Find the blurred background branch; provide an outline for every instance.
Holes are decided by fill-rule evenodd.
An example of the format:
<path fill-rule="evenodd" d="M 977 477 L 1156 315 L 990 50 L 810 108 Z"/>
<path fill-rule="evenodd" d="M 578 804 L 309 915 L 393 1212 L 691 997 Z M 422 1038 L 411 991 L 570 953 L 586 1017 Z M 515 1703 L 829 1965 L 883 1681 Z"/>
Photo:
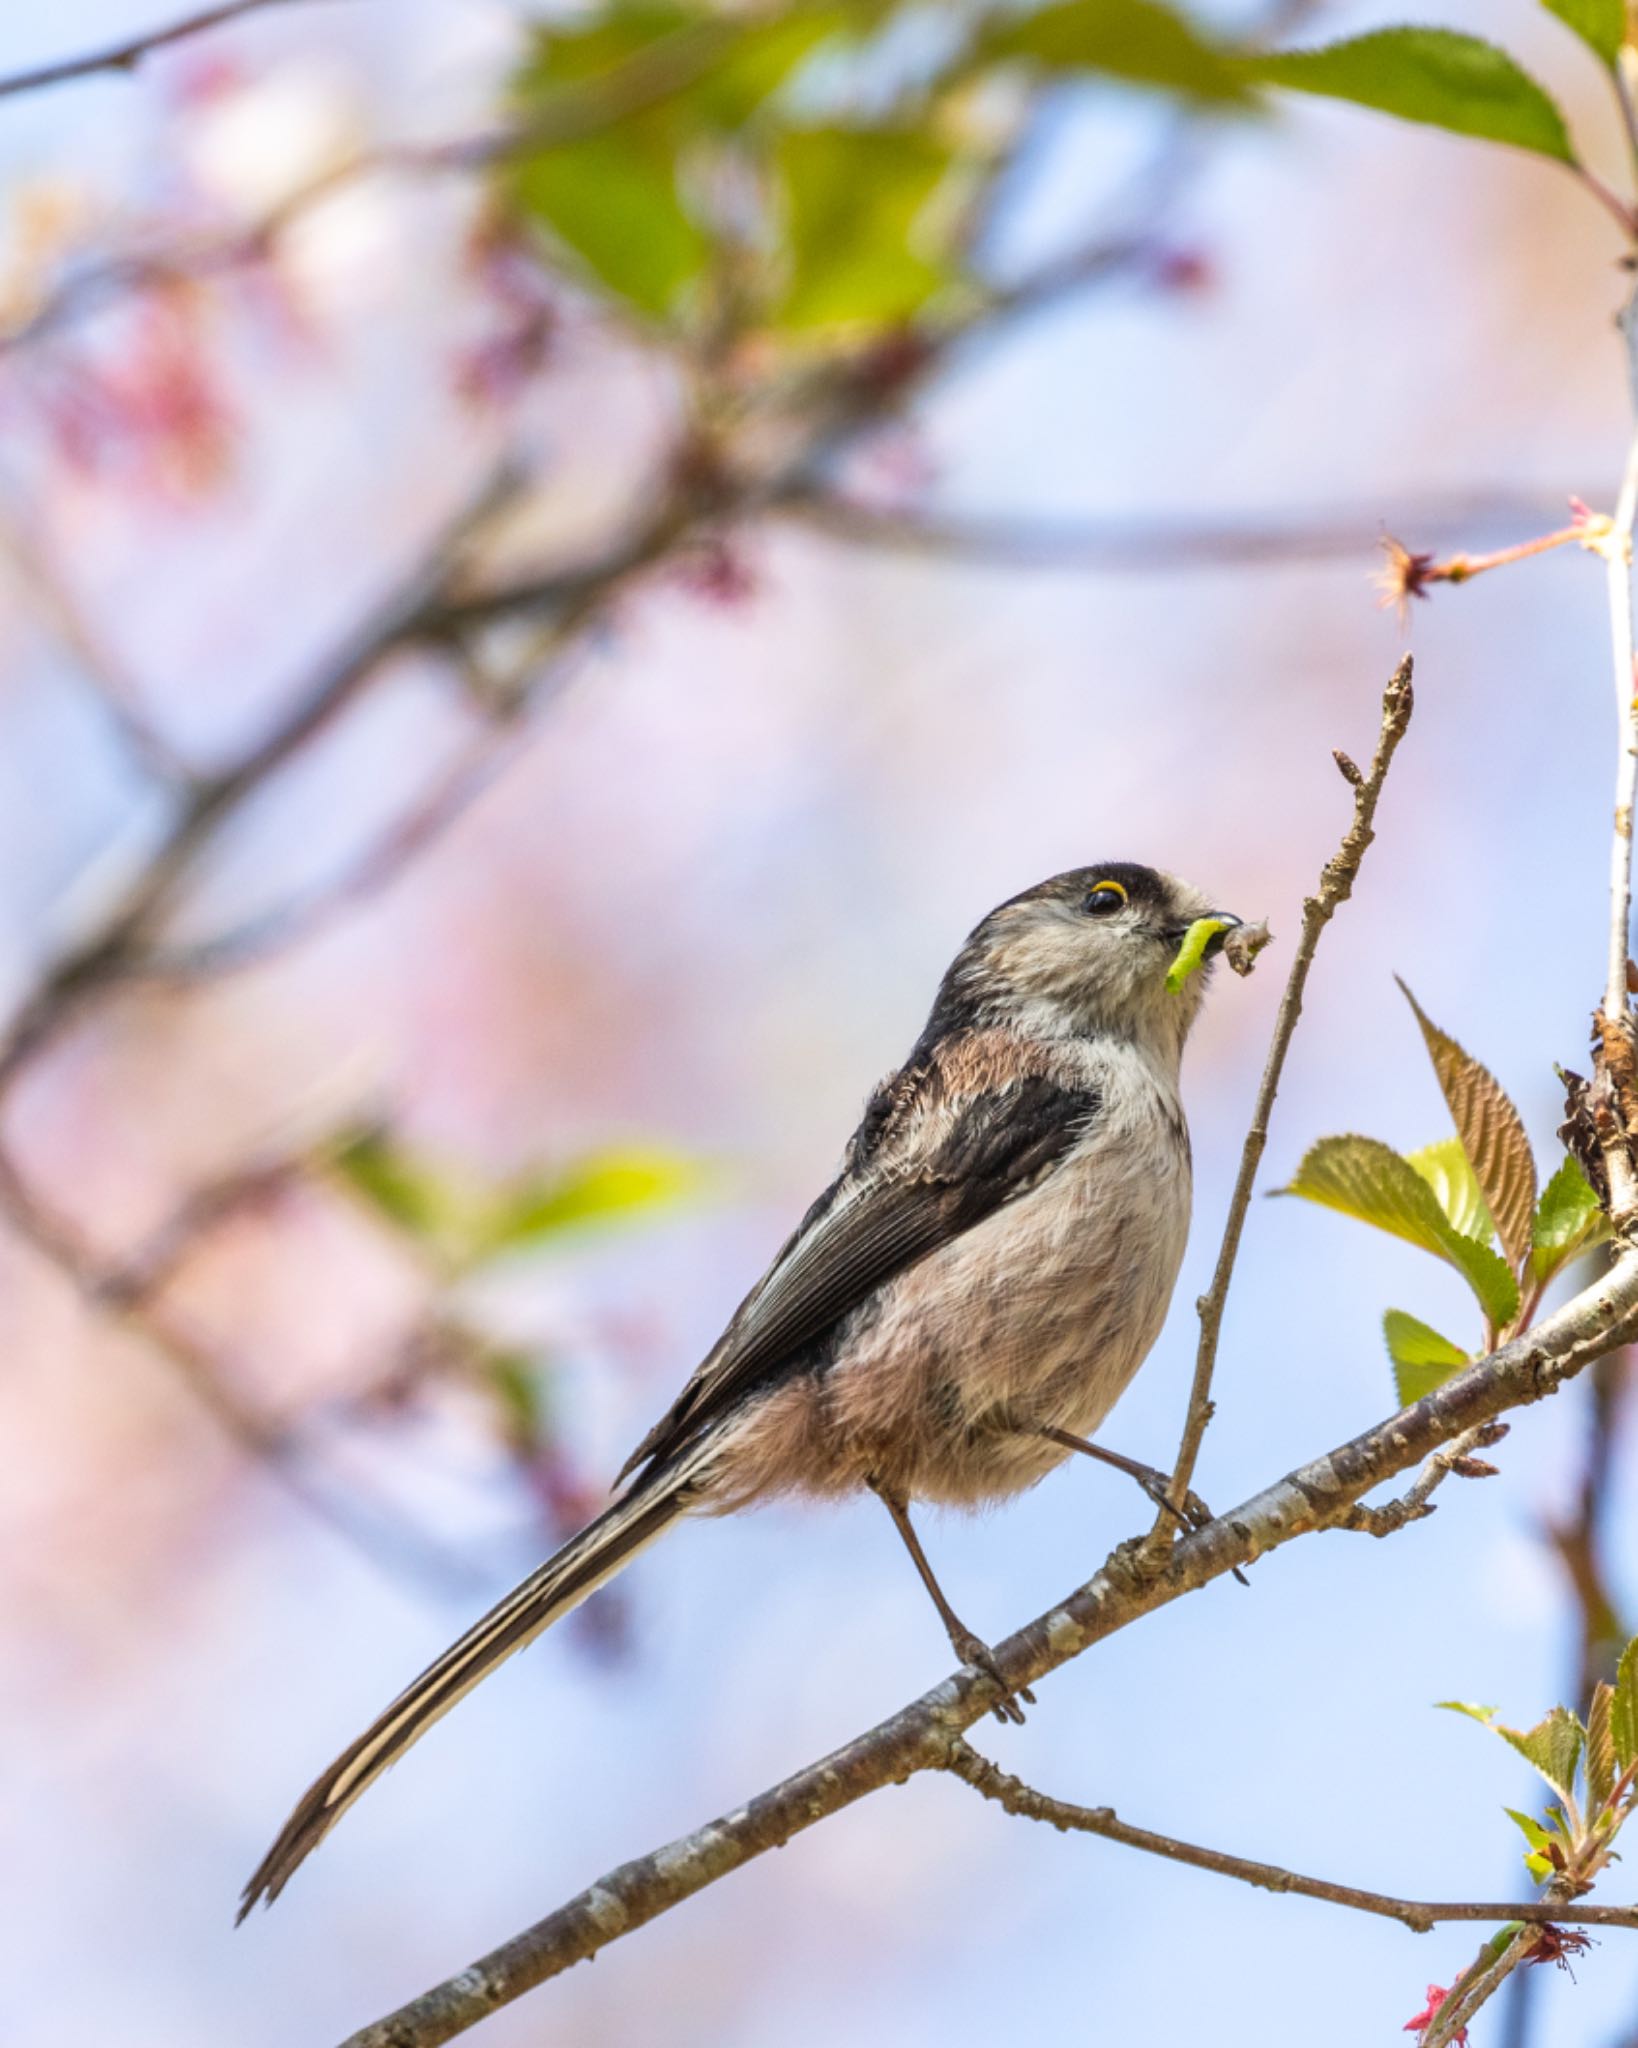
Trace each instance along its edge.
<path fill-rule="evenodd" d="M 1561 523 L 1570 489 L 1609 503 L 1612 399 L 1587 368 L 1618 239 L 1584 188 L 1615 185 L 1627 144 L 1558 9 L 1450 4 L 1567 96 L 1576 178 L 1527 78 L 1493 73 L 1484 121 L 1513 156 L 1313 103 L 1269 46 L 1353 25 L 1316 6 L 487 5 L 236 5 L 171 16 L 105 0 L 0 29 L 0 617 L 0 867 L 0 1207 L 5 1227 L 7 1752 L 34 1760 L 18 1819 L 53 2026 L 78 2041 L 125 2022 L 113 1985 L 141 1981 L 168 2041 L 323 2039 L 501 1914 L 813 1755 L 926 1680 L 871 1538 L 836 1519 L 816 1578 L 808 1522 L 715 1533 L 641 1630 L 589 1608 L 581 1657 L 544 1657 L 368 1819 L 315 1872 L 322 1934 L 297 1910 L 231 1947 L 216 1922 L 283 1793 L 358 1709 L 591 1507 L 629 1440 L 786 1229 L 870 1079 L 908 1044 L 926 978 L 981 906 L 1050 870 L 1116 851 L 1224 881 L 1282 934 L 1336 822 L 1300 771 L 1398 649 L 1366 583 L 1383 535 L 1503 553 Z M 1419 1530 L 1415 1582 L 1367 1546 L 1295 1546 L 1252 1617 L 1193 1604 L 1189 1640 L 1236 1783 L 1191 1784 L 1181 1835 L 1252 1840 L 1270 1803 L 1299 1863 L 1395 1870 L 1431 1898 L 1468 1881 L 1474 1834 L 1447 1824 L 1467 1761 L 1392 1738 L 1405 1812 L 1361 1811 L 1351 1766 L 1436 1690 L 1536 1691 L 1544 1641 L 1573 1617 L 1583 1710 L 1631 1600 L 1621 1378 L 1598 1365 L 1588 1435 L 1539 1414 L 1501 1476 Z M 1383 1048 L 1387 966 L 1446 981 L 1553 1111 L 1549 1055 L 1580 1040 L 1593 840 L 1575 549 L 1418 619 L 1438 685 L 1399 827 L 1286 1097 L 1294 1131 L 1426 1112 Z M 495 2037 L 711 2041 L 1080 2025 L 1080 1872 L 896 1808 L 668 1929 Z M 1322 1245 L 1283 1204 L 1238 1282 L 1207 1492 L 1232 1499 L 1381 1405 L 1371 1255 Z M 1193 1942 L 1210 2006 L 1175 1985 L 1167 2023 L 1237 2048 L 1267 2031 L 1257 1923 L 1160 1865 L 1099 1893 L 1110 2033 L 1151 2028 L 1156 1939 Z M 1160 1630 L 1123 1638 L 1121 1684 L 1065 1669 L 1029 1775 L 1072 1774 L 1093 1725 L 1111 1798 L 1162 1817 L 1201 1713 Z M 1116 1503 L 1057 1482 L 983 1531 L 950 1531 L 955 1574 L 1002 1614 L 1033 1571 L 1118 1533 Z M 1188 1079 L 1204 1205 L 1221 1206 L 1251 1058 L 1256 985 L 1217 1009 Z M 1359 1923 L 1280 1961 L 1282 2001 L 1348 1979 L 1384 2025 L 1409 2009 Z M 1025 2013 L 961 1943 L 930 1944 L 1016 1898 Z M 1177 1331 L 1121 1413 L 1137 1442 L 1175 1430 Z M 1507 1546 L 1549 1500 L 1565 1590 L 1538 1587 Z M 1350 1671 L 1322 1714 L 1283 1672 L 1300 1596 L 1306 1672 Z M 679 1650 L 723 1604 L 735 1615 L 695 1684 Z M 816 1640 L 841 1645 L 822 1697 L 789 1697 Z M 86 1914 L 113 1930 L 106 1987 L 79 1965 Z M 482 1841 L 470 1883 L 424 1845 Z M 503 1772 L 502 1825 L 480 1830 L 482 1772 Z M 1587 1999 L 1624 1995 L 1613 1940 Z M 1430 1444 L 1406 1521 L 1448 1467 Z"/>

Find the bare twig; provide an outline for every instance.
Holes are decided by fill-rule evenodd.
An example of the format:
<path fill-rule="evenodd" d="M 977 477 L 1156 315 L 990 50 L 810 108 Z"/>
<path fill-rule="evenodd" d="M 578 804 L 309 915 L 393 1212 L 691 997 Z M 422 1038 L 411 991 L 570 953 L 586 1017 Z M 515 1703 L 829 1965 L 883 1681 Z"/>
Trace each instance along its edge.
<path fill-rule="evenodd" d="M 586 140 L 689 89 L 731 45 L 735 29 L 729 21 L 707 18 L 677 30 L 603 75 L 563 90 L 518 120 L 431 144 L 386 144 L 326 165 L 255 218 L 206 231 L 165 247 L 116 252 L 69 275 L 9 328 L 0 329 L 0 353 L 36 343 L 119 296 L 222 273 L 262 260 L 301 219 L 348 187 L 371 177 L 435 178 L 480 173 L 515 156 Z"/>
<path fill-rule="evenodd" d="M 66 581 L 23 516 L 8 509 L 0 517 L 0 547 L 14 559 L 19 593 L 74 658 L 95 691 L 99 703 L 133 759 L 160 782 L 180 787 L 189 780 L 186 764 L 143 712 L 129 677 L 84 616 Z"/>
<path fill-rule="evenodd" d="M 1345 755 L 1337 761 L 1354 794 L 1354 818 L 1338 849 L 1323 868 L 1317 893 L 1305 900 L 1300 937 L 1280 1005 L 1230 1201 L 1212 1282 L 1197 1304 L 1200 1335 L 1188 1410 L 1168 1494 L 1174 1510 L 1187 1498 L 1202 1440 L 1212 1414 L 1211 1387 L 1225 1305 L 1286 1056 L 1301 1012 L 1306 983 L 1321 934 L 1341 904 L 1348 899 L 1365 854 L 1374 836 L 1374 819 L 1383 785 L 1413 710 L 1412 661 L 1405 656 L 1384 690 L 1380 730 L 1371 766 L 1363 775 Z M 1147 1540 L 1151 1549 L 1158 1548 L 1175 1527 L 1176 1515 L 1160 1512 Z"/>
<path fill-rule="evenodd" d="M 1122 1628 L 1300 1536 L 1344 1525 L 1357 1500 L 1464 1433 L 1551 1393 L 1638 1328 L 1638 1252 L 1623 1250 L 1611 1269 L 1538 1327 L 1511 1340 L 1417 1404 L 1278 1481 L 1244 1504 L 1184 1537 L 1158 1561 L 1148 1562 L 1124 1547 L 1066 1600 L 999 1645 L 994 1654 L 1007 1688 L 1032 1684 Z M 921 1770 L 946 1768 L 953 1744 L 988 1712 L 1000 1689 L 994 1679 L 966 1668 L 876 1727 L 740 1807 L 656 1852 L 615 1869 L 551 1915 L 401 2010 L 351 2036 L 344 2048 L 431 2048 L 460 2034 L 494 2011 L 663 1913 L 751 1860 L 859 1800 Z"/>
<path fill-rule="evenodd" d="M 1367 558 L 1380 539 L 1380 513 L 1373 508 L 1325 508 L 1272 520 L 1235 516 L 1212 522 L 1163 519 L 1040 519 L 951 515 L 877 508 L 828 490 L 790 499 L 781 510 L 795 522 L 843 541 L 939 560 L 993 564 L 1011 569 L 1156 574 L 1289 565 Z M 1541 498 L 1498 492 L 1424 504 L 1405 516 L 1422 532 L 1470 533 L 1475 524 L 1540 515 Z"/>
<path fill-rule="evenodd" d="M 1379 1505 L 1358 1504 L 1342 1526 L 1381 1538 L 1395 1533 L 1435 1512 L 1432 1495 L 1452 1472 L 1465 1476 L 1488 1476 L 1494 1468 L 1475 1466 L 1471 1456 L 1475 1450 L 1493 1445 L 1507 1434 L 1507 1424 L 1491 1422 L 1468 1432 L 1427 1459 L 1413 1484 L 1400 1497 Z"/>
<path fill-rule="evenodd" d="M 304 0 L 224 0 L 219 4 L 95 52 L 0 76 L 0 97 L 8 97 L 107 72 L 133 73 L 145 58 L 159 50 L 274 5 L 302 5 Z"/>
<path fill-rule="evenodd" d="M 943 1767 L 1014 1816 L 1048 1824 L 1059 1830 L 1091 1834 L 1173 1861 L 1243 1881 L 1265 1890 L 1304 1896 L 1397 1921 L 1416 1932 L 1427 1932 L 1437 1923 L 1457 1921 L 1582 1924 L 1638 1929 L 1638 1906 L 1578 1908 L 1549 1900 L 1499 1903 L 1420 1901 L 1386 1895 L 1300 1874 L 1284 1868 L 1179 1840 L 1120 1820 L 1111 1808 L 1088 1808 L 1046 1795 L 1004 1772 L 961 1739 L 950 1745 Z"/>
<path fill-rule="evenodd" d="M 89 994 L 125 971 L 222 825 L 311 739 L 326 728 L 357 696 L 389 653 L 435 628 L 438 611 L 470 538 L 516 486 L 509 473 L 488 480 L 474 500 L 441 532 L 419 564 L 354 632 L 272 730 L 227 770 L 194 784 L 165 837 L 124 894 L 88 935 L 56 961 L 0 1039 L 0 1089 L 9 1083 L 29 1057 Z"/>
<path fill-rule="evenodd" d="M 1460 1974 L 1419 2039 L 1418 2048 L 1445 2048 L 1458 2039 L 1474 2016 L 1530 1958 L 1544 1937 L 1539 1924 L 1524 1924 L 1495 1952 L 1495 1937 L 1483 1947 L 1475 1961 Z M 1572 1883 L 1556 1878 L 1542 1901 L 1547 1921 L 1567 1922 L 1572 1917 L 1567 1905 L 1575 1890 Z M 1535 1917 L 1516 1912 L 1510 1918 L 1528 1923 Z"/>
<path fill-rule="evenodd" d="M 1633 1161 L 1633 1139 L 1638 1133 L 1638 1060 L 1627 990 L 1627 965 L 1630 942 L 1634 809 L 1638 802 L 1638 676 L 1635 671 L 1632 547 L 1635 518 L 1638 514 L 1638 437 L 1636 433 L 1629 447 L 1617 508 L 1602 547 L 1606 558 L 1619 742 L 1612 850 L 1606 984 L 1599 1025 L 1604 1057 L 1595 1094 L 1595 1113 L 1608 1180 L 1612 1223 L 1618 1232 L 1638 1222 L 1638 1180 Z M 1629 342 L 1632 311 L 1628 308 Z"/>
<path fill-rule="evenodd" d="M 181 983 L 213 979 L 253 966 L 315 936 L 335 919 L 390 888 L 457 821 L 492 783 L 521 737 L 515 725 L 493 723 L 475 733 L 386 831 L 337 873 L 301 895 L 235 927 L 186 945 L 154 948 L 130 969 L 132 978 L 148 983 Z"/>
<path fill-rule="evenodd" d="M 387 1508 L 366 1504 L 354 1482 L 323 1484 L 316 1478 L 313 1448 L 275 1420 L 260 1415 L 233 1391 L 228 1377 L 199 1340 L 152 1306 L 152 1288 L 136 1283 L 133 1269 L 102 1264 L 68 1224 L 27 1189 L 10 1158 L 0 1151 L 0 1212 L 15 1232 L 63 1274 L 86 1301 L 164 1360 L 232 1443 L 316 1517 L 383 1568 L 399 1575 L 407 1572 L 445 1591 L 468 1592 L 485 1576 Z"/>

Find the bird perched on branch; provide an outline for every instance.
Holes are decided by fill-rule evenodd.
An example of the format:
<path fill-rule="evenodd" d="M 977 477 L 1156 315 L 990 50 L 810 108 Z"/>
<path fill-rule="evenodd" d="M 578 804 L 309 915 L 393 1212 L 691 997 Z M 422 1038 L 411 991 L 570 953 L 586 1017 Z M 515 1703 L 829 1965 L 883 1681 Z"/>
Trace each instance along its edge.
<path fill-rule="evenodd" d="M 886 1504 L 961 1658 L 998 1681 L 998 1713 L 1023 1718 L 988 1649 L 957 1617 L 935 1579 L 909 1519 L 912 1500 L 976 1506 L 1028 1489 L 1075 1450 L 1118 1464 L 1164 1500 L 1165 1476 L 1089 1442 L 1160 1332 L 1186 1243 L 1191 1193 L 1190 1147 L 1178 1090 L 1181 1054 L 1209 975 L 1186 972 L 1240 923 L 1179 878 L 1133 863 L 1111 863 L 1064 873 L 1007 901 L 980 922 L 954 959 L 911 1056 L 872 1095 L 841 1167 L 673 1404 L 628 1459 L 619 1498 L 432 1664 L 310 1787 L 246 1888 L 242 1910 L 274 1897 L 347 1807 L 475 1684 L 605 1582 L 683 1515 L 725 1513 L 777 1495 L 837 1496 L 868 1488 Z"/>

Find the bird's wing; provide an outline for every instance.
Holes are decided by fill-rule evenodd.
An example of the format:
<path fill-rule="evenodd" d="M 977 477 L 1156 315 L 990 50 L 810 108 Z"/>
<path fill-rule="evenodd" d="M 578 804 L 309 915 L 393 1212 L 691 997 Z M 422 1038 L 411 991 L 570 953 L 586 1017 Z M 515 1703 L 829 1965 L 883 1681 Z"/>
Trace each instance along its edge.
<path fill-rule="evenodd" d="M 851 1145 L 845 1170 L 817 1201 L 673 1405 L 633 1453 L 621 1476 L 648 1460 L 663 1461 L 695 1438 L 699 1429 L 725 1413 L 743 1394 L 831 1328 L 886 1281 L 966 1231 L 1049 1172 L 1095 1119 L 1102 1103 L 1097 1089 L 1034 1072 L 1017 1073 L 977 1089 L 951 1089 L 949 1073 L 931 1063 L 918 1073 L 902 1073 L 877 1092 Z"/>

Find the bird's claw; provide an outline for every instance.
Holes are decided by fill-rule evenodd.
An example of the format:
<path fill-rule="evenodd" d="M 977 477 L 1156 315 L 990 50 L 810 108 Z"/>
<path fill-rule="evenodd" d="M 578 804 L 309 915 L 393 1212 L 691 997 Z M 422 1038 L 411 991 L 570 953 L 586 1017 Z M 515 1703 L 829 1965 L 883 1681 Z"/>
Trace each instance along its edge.
<path fill-rule="evenodd" d="M 1208 1506 L 1194 1490 L 1189 1490 L 1181 1507 L 1175 1506 L 1169 1498 L 1170 1479 L 1164 1474 L 1154 1473 L 1140 1483 L 1153 1503 L 1192 1534 L 1216 1519 Z M 1249 1581 L 1241 1569 L 1235 1566 L 1232 1574 L 1241 1585 L 1249 1585 Z"/>
<path fill-rule="evenodd" d="M 1035 1696 L 1027 1686 L 1012 1687 L 1001 1671 L 990 1648 L 980 1639 L 970 1634 L 952 1635 L 952 1644 L 960 1661 L 989 1678 L 1002 1689 L 1003 1697 L 993 1706 L 992 1711 L 999 1722 L 1022 1725 L 1025 1719 L 1022 1703 L 1035 1704 Z"/>

